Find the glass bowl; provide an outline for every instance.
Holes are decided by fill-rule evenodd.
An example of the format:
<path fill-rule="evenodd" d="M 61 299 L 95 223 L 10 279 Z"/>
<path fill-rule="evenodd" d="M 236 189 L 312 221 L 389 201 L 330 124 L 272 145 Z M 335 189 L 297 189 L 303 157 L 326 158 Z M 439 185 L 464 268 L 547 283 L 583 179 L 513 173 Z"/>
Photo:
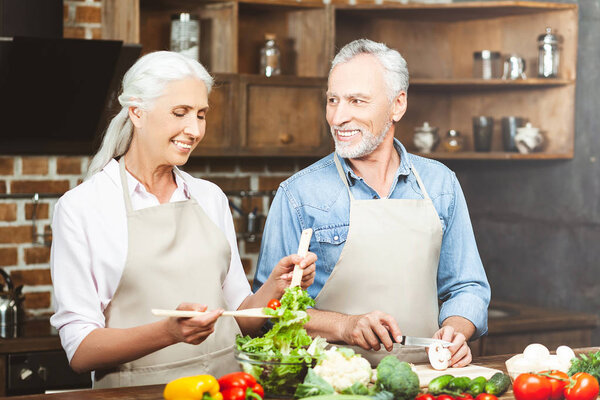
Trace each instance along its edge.
<path fill-rule="evenodd" d="M 266 397 L 292 399 L 298 385 L 304 381 L 308 368 L 312 367 L 316 364 L 316 360 L 312 359 L 308 362 L 305 357 L 291 356 L 275 356 L 266 354 L 254 353 L 250 353 L 234 349 L 234 356 L 239 363 L 243 371 L 254 376 L 264 389 Z"/>

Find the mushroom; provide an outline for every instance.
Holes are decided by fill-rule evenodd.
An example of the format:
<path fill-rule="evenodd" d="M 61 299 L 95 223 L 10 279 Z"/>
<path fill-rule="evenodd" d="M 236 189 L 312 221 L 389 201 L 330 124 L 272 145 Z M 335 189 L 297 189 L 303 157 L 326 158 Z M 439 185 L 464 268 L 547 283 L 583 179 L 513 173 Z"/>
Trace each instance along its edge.
<path fill-rule="evenodd" d="M 440 370 L 445 370 L 448 368 L 451 357 L 451 353 L 449 349 L 442 346 L 442 344 L 437 343 L 429 346 L 428 352 L 429 361 L 433 369 Z"/>

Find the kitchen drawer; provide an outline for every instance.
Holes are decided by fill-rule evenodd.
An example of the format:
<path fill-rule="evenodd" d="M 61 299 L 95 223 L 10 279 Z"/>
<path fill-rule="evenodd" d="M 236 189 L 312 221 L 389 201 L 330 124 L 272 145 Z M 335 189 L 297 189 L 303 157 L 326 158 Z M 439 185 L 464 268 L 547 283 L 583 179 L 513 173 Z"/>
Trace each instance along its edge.
<path fill-rule="evenodd" d="M 84 374 L 77 374 L 70 367 L 64 351 L 58 351 L 36 352 L 8 354 L 7 361 L 6 395 L 17 395 L 43 393 L 47 390 L 55 390 L 83 388 L 87 388 L 91 387 L 91 377 L 90 373 Z"/>

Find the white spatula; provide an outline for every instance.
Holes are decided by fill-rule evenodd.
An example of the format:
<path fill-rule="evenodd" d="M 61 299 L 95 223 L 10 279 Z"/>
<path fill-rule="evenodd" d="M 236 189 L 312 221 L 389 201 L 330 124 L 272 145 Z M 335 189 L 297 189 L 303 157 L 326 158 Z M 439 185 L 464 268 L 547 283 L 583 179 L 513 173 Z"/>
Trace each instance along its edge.
<path fill-rule="evenodd" d="M 308 250 L 313 231 L 311 228 L 303 229 L 301 236 L 297 254 L 304 258 L 307 254 Z M 303 274 L 303 270 L 298 266 L 300 265 L 295 265 L 291 282 L 290 287 L 300 286 Z"/>
<path fill-rule="evenodd" d="M 156 309 L 152 309 L 152 314 L 156 316 L 175 317 L 194 317 L 204 315 L 209 312 L 192 311 L 188 310 L 174 310 Z M 241 317 L 264 318 L 278 318 L 271 316 L 267 315 L 264 313 L 262 308 L 249 308 L 251 309 L 246 309 L 234 311 L 224 311 L 221 316 Z"/>

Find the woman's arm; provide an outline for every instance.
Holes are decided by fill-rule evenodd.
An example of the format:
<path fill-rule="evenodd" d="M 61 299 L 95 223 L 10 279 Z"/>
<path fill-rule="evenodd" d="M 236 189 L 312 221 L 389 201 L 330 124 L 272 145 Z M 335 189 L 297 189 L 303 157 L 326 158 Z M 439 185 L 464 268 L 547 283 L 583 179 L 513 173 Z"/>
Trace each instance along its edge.
<path fill-rule="evenodd" d="M 192 318 L 169 318 L 156 322 L 127 329 L 101 328 L 95 329 L 85 337 L 77 349 L 70 363 L 71 367 L 78 373 L 99 369 L 109 368 L 138 359 L 146 355 L 176 343 L 183 342 L 191 344 L 200 344 L 213 332 L 215 323 L 224 310 L 215 310 L 201 316 Z M 206 311 L 206 306 L 195 304 L 183 303 L 176 309 L 187 310 Z"/>

